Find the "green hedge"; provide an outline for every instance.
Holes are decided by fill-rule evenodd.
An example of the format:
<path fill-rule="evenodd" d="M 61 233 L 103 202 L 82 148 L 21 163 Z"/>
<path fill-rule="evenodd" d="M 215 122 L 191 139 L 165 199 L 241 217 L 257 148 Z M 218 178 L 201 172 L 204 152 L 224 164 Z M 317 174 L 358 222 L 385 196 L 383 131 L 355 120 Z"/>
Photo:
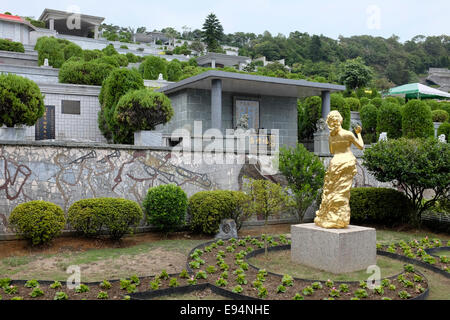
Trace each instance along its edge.
<path fill-rule="evenodd" d="M 432 111 L 432 118 L 433 122 L 445 122 L 449 119 L 449 115 L 446 111 L 437 109 Z"/>
<path fill-rule="evenodd" d="M 450 123 L 443 123 L 438 129 L 437 134 L 438 136 L 444 134 L 448 143 L 450 140 Z"/>
<path fill-rule="evenodd" d="M 246 218 L 245 208 L 248 201 L 248 196 L 242 192 L 236 191 L 217 190 L 215 191 L 206 191 L 200 192 L 192 196 L 189 200 L 189 204 L 188 211 L 190 215 L 190 226 L 193 231 L 202 232 L 206 234 L 216 234 L 219 230 L 220 222 L 224 219 L 235 219 L 238 229 L 239 229 Z"/>
<path fill-rule="evenodd" d="M 146 79 L 150 80 L 154 80 L 158 79 L 159 75 L 159 74 L 163 74 L 164 79 L 167 79 L 167 61 L 164 59 L 159 57 L 153 56 L 148 56 L 144 60 L 139 67 L 139 71 L 141 72 L 143 78 Z"/>
<path fill-rule="evenodd" d="M 143 217 L 143 212 L 139 205 L 135 202 L 130 200 L 113 198 L 96 198 L 94 199 L 86 199 L 75 202 L 68 210 L 68 223 L 72 228 L 86 236 L 99 236 L 102 232 L 106 232 L 111 238 L 117 240 L 127 233 L 132 232 L 132 226 L 136 226 L 140 222 Z"/>
<path fill-rule="evenodd" d="M 341 94 L 337 93 L 334 93 L 329 96 L 331 96 L 330 101 L 331 110 L 335 110 L 339 111 L 339 112 L 343 118 L 343 122 L 342 127 L 347 130 L 351 129 L 350 128 L 351 120 L 351 113 L 350 106 L 346 103 L 344 98 Z"/>
<path fill-rule="evenodd" d="M 361 103 L 360 103 L 359 99 L 351 97 L 347 98 L 345 98 L 345 102 L 349 107 L 351 112 L 352 111 L 359 111 L 360 107 L 361 107 Z"/>
<path fill-rule="evenodd" d="M 17 52 L 24 53 L 25 51 L 23 44 L 19 42 L 15 42 L 5 39 L 0 39 L 0 51 L 4 51 Z"/>
<path fill-rule="evenodd" d="M 58 206 L 52 203 L 43 201 L 33 201 L 21 204 L 20 204 L 14 208 L 9 218 L 9 222 L 15 231 L 22 234 L 25 238 L 30 240 L 33 245 L 37 245 L 46 243 L 50 241 L 59 234 L 65 225 L 65 218 L 64 211 Z"/>
<path fill-rule="evenodd" d="M 380 188 L 353 188 L 351 191 L 350 203 L 351 213 L 351 224 L 367 223 L 371 223 L 389 226 L 408 222 L 414 210 L 410 200 L 402 193 L 394 189 Z"/>
<path fill-rule="evenodd" d="M 312 96 L 305 99 L 299 106 L 300 110 L 299 115 L 299 134 L 302 139 L 313 139 L 313 135 L 316 130 L 316 125 L 318 121 L 321 117 L 321 107 L 322 101 L 321 97 L 316 96 Z"/>
<path fill-rule="evenodd" d="M 114 66 L 95 60 L 90 61 L 86 62 L 82 60 L 78 61 L 68 61 L 63 64 L 60 70 L 59 75 L 59 82 L 62 83 L 78 84 L 89 85 L 94 85 L 101 86 L 103 82 L 115 68 Z"/>
<path fill-rule="evenodd" d="M 377 125 L 378 109 L 374 105 L 369 103 L 369 104 L 365 105 L 361 107 L 360 116 L 361 119 L 364 138 L 364 143 L 374 143 L 377 141 L 376 130 Z"/>
<path fill-rule="evenodd" d="M 44 64 L 44 60 L 48 58 L 49 65 L 55 68 L 60 68 L 65 61 L 64 52 L 65 42 L 60 40 L 53 37 L 41 37 L 36 41 L 35 49 L 38 53 L 38 63 L 40 66 Z"/>
<path fill-rule="evenodd" d="M 146 197 L 143 203 L 144 210 L 147 216 L 148 223 L 153 226 L 162 231 L 173 231 L 178 227 L 184 224 L 188 203 L 188 199 L 186 193 L 178 186 L 169 184 L 167 185 L 163 185 L 149 189 Z"/>
<path fill-rule="evenodd" d="M 418 100 L 411 100 L 403 107 L 402 116 L 402 132 L 404 137 L 409 138 L 425 138 L 434 136 L 434 125 L 433 125 L 431 109 L 425 102 Z"/>
<path fill-rule="evenodd" d="M 64 58 L 66 61 L 73 57 L 83 57 L 83 52 L 82 48 L 74 43 L 70 43 L 70 44 L 64 47 Z"/>
<path fill-rule="evenodd" d="M 36 123 L 38 119 L 42 117 L 45 111 L 44 98 L 40 91 L 38 85 L 31 80 L 14 74 L 0 74 L 0 126 L 7 125 L 5 126 L 11 127 L 18 125 L 23 125 L 32 126 Z"/>
<path fill-rule="evenodd" d="M 389 139 L 396 139 L 402 137 L 402 120 L 401 109 L 400 105 L 393 103 L 385 103 L 380 107 L 377 119 L 377 135 L 379 136 L 382 132 L 386 132 Z"/>

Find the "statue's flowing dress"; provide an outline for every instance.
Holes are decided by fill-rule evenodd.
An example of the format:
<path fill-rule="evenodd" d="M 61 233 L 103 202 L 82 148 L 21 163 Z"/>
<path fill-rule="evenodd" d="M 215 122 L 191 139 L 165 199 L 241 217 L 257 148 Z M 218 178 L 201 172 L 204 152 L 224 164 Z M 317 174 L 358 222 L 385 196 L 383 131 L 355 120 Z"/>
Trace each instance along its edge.
<path fill-rule="evenodd" d="M 351 142 L 348 138 L 348 134 L 354 135 L 346 130 L 342 130 L 344 134 L 340 134 L 330 138 L 330 149 L 334 150 L 334 156 L 331 160 L 327 171 L 325 177 L 324 185 L 321 204 L 319 209 L 316 213 L 315 224 L 321 227 L 330 229 L 333 228 L 345 228 L 350 222 L 350 207 L 349 203 L 350 195 L 350 191 L 353 183 L 353 179 L 357 172 L 356 163 L 356 159 L 350 149 Z"/>

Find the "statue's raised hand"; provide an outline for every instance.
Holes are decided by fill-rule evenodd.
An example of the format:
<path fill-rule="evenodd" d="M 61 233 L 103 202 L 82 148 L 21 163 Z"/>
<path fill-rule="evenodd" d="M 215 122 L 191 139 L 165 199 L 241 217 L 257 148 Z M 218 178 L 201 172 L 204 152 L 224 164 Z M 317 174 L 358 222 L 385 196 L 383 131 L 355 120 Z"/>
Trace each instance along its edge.
<path fill-rule="evenodd" d="M 358 125 L 354 130 L 356 134 L 360 134 L 362 130 L 361 126 Z"/>

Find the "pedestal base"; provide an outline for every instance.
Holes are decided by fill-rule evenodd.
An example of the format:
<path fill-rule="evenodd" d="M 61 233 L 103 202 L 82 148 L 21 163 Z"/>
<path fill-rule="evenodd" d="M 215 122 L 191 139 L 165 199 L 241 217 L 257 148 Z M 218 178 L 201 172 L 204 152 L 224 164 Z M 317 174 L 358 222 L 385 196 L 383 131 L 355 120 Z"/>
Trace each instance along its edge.
<path fill-rule="evenodd" d="M 291 258 L 293 262 L 336 274 L 364 270 L 369 266 L 376 264 L 376 229 L 349 225 L 346 229 L 326 229 L 316 226 L 313 222 L 312 224 L 291 225 Z"/>

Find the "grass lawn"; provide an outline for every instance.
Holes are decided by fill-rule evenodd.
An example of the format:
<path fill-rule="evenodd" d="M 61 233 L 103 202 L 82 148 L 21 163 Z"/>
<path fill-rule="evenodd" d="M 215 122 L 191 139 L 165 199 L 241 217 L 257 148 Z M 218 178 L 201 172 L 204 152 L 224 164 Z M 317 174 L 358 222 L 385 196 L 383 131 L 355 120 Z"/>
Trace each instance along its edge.
<path fill-rule="evenodd" d="M 9 257 L 0 260 L 0 278 L 8 276 L 13 279 L 66 280 L 69 275 L 65 272 L 70 265 L 77 265 L 81 267 L 82 282 L 99 281 L 106 279 L 116 279 L 136 274 L 140 276 L 147 276 L 157 274 L 164 268 L 170 273 L 178 273 L 185 268 L 187 254 L 192 248 L 204 242 L 204 240 L 164 240 L 155 242 L 150 242 L 127 248 L 92 249 L 80 252 L 49 254 L 35 254 L 27 256 Z"/>

